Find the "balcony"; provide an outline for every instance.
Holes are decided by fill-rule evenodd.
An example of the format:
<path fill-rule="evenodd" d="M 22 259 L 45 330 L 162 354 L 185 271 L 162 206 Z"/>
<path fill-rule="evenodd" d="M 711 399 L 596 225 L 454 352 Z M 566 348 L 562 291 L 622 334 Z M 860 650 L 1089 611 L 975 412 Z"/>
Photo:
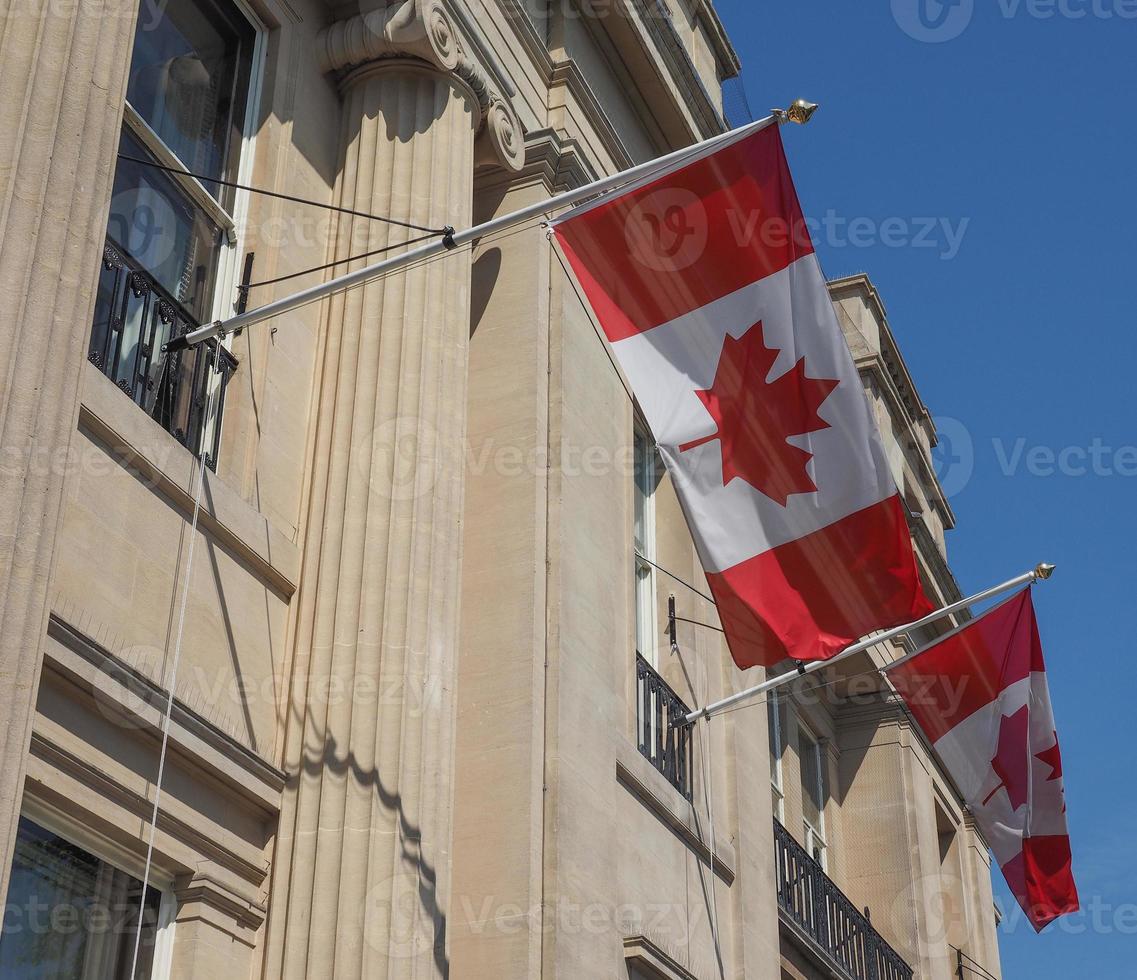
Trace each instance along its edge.
<path fill-rule="evenodd" d="M 828 966 L 833 976 L 848 980 L 912 980 L 913 971 L 872 926 L 867 915 L 859 912 L 816 862 L 776 819 L 774 825 L 778 899 L 780 911 L 797 938 Z"/>
<path fill-rule="evenodd" d="M 213 341 L 163 358 L 159 350 L 164 343 L 198 327 L 198 322 L 137 263 L 109 239 L 105 243 L 88 354 L 88 360 L 196 457 L 204 455 L 207 465 L 215 470 L 226 387 L 238 363 L 230 352 Z M 207 357 L 220 350 L 216 419 L 211 426 L 204 417 L 209 386 Z"/>
<path fill-rule="evenodd" d="M 686 717 L 690 710 L 643 657 L 637 653 L 637 740 L 640 753 L 689 801 L 692 797 L 692 783 L 691 779 L 693 755 L 691 726 L 672 724 Z"/>

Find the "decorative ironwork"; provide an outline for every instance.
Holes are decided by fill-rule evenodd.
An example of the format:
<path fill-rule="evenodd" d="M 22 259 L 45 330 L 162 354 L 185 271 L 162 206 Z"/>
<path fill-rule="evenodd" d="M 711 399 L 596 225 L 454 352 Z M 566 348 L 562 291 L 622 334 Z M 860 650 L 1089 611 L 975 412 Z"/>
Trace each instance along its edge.
<path fill-rule="evenodd" d="M 778 903 L 782 912 L 814 946 L 814 951 L 826 961 L 838 976 L 851 980 L 912 980 L 913 970 L 872 926 L 867 913 L 860 912 L 781 823 L 775 819 L 774 826 Z"/>
<path fill-rule="evenodd" d="M 145 269 L 109 238 L 104 245 L 98 293 L 87 359 L 193 454 L 204 458 L 211 469 L 216 465 L 226 386 L 238 364 L 232 354 L 214 341 L 166 356 L 160 353 L 163 344 L 198 327 L 199 323 Z M 214 420 L 204 419 L 211 376 L 207 362 L 218 356 L 219 389 Z"/>
<path fill-rule="evenodd" d="M 645 659 L 637 653 L 637 738 L 639 750 L 687 800 L 692 799 L 692 778 L 693 748 L 690 725 L 675 723 L 682 721 L 690 710 Z"/>

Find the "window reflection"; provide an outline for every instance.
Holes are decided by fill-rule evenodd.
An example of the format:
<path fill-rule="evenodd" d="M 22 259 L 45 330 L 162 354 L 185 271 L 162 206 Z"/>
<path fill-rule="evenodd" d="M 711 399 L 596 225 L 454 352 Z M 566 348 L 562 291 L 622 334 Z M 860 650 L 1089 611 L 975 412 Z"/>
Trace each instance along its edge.
<path fill-rule="evenodd" d="M 0 976 L 8 980 L 128 980 L 138 922 L 141 882 L 26 818 L 20 818 L 0 941 Z M 143 929 L 135 980 L 152 977 L 160 900 L 160 891 L 148 887 L 142 912 Z"/>
<path fill-rule="evenodd" d="M 232 180 L 240 142 L 248 89 L 254 30 L 227 5 L 223 8 L 207 0 L 174 0 L 154 26 L 136 32 L 126 99 L 189 171 Z M 228 207 L 229 193 L 213 184 L 206 188 Z"/>
<path fill-rule="evenodd" d="M 116 172 L 108 225 L 108 237 L 135 260 L 182 306 L 199 321 L 207 320 L 222 231 L 201 209 L 195 207 L 167 173 L 120 157 Z M 139 141 L 124 128 L 119 151 L 129 157 L 152 159 Z"/>

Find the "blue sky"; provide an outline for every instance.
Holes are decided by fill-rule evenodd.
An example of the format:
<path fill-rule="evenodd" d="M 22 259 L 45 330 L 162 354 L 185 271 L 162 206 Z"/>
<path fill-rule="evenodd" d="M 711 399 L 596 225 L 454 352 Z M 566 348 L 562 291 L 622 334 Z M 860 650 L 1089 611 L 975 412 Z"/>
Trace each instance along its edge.
<path fill-rule="evenodd" d="M 957 529 L 949 534 L 949 557 L 965 592 L 977 591 L 1048 559 L 1060 565 L 1054 580 L 1035 589 L 1063 755 L 1076 874 L 1085 914 L 1056 923 L 1039 937 L 1023 922 L 1001 936 L 1005 977 L 1132 977 L 1137 940 L 1137 863 L 1133 839 L 1137 787 L 1130 761 L 1135 724 L 1134 636 L 1137 632 L 1137 410 L 1137 348 L 1133 294 L 1137 279 L 1137 13 L 1123 0 L 999 0 L 941 8 L 936 0 L 716 0 L 743 60 L 746 91 L 756 116 L 802 95 L 823 104 L 811 125 L 784 133 L 804 209 L 819 220 L 832 211 L 829 227 L 814 237 L 828 277 L 867 271 L 880 289 L 895 333 L 929 409 L 940 421 Z M 997 885 L 1004 909 L 1012 903 L 1000 878 Z"/>

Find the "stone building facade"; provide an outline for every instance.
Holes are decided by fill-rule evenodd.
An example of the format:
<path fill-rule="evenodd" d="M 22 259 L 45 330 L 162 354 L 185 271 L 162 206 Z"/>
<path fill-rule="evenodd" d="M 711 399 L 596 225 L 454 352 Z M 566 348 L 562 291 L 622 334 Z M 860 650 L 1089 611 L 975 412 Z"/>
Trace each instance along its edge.
<path fill-rule="evenodd" d="M 775 704 L 735 712 L 681 738 L 658 719 L 760 679 L 734 670 L 718 632 L 682 622 L 669 643 L 669 597 L 680 619 L 716 624 L 679 506 L 591 320 L 539 226 L 501 235 L 166 361 L 158 353 L 164 339 L 372 261 L 378 251 L 498 215 L 725 130 L 720 84 L 740 67 L 710 0 L 362 0 L 194 0 L 12 3 L 0 29 L 0 367 L 0 713 L 4 764 L 0 769 L 0 976 L 127 977 L 141 906 L 140 978 L 643 977 L 952 977 L 955 946 L 999 974 L 987 850 L 926 744 L 868 669 L 897 651 L 882 649 Z M 833 295 L 903 490 L 929 591 L 941 600 L 958 595 L 943 550 L 952 515 L 929 463 L 935 436 L 871 282 L 859 276 L 833 284 Z M 167 745 L 148 892 L 141 895 L 162 741 Z"/>

